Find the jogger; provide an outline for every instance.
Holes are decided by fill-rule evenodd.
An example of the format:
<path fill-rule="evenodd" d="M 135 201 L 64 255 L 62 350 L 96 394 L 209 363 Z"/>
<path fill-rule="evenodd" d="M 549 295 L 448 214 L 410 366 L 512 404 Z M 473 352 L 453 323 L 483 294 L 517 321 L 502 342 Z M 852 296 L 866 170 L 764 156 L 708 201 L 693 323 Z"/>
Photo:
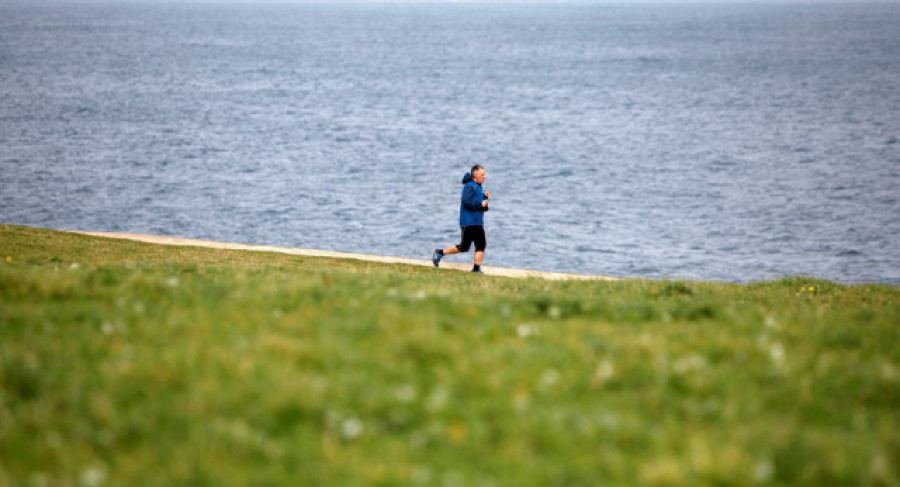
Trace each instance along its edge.
<path fill-rule="evenodd" d="M 443 249 L 435 249 L 432 255 L 432 262 L 437 267 L 444 256 L 468 251 L 473 242 L 475 246 L 474 263 L 472 271 L 480 273 L 486 246 L 486 237 L 484 229 L 484 218 L 483 214 L 489 210 L 488 203 L 491 193 L 483 191 L 482 186 L 486 176 L 484 168 L 477 164 L 472 167 L 470 172 L 466 173 L 462 180 L 463 187 L 461 195 L 460 212 L 461 242 Z"/>

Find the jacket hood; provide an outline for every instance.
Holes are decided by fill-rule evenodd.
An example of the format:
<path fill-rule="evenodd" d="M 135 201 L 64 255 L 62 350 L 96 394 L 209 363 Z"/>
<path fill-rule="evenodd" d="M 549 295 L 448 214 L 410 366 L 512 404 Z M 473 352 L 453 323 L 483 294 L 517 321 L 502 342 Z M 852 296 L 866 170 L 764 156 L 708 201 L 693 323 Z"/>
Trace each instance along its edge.
<path fill-rule="evenodd" d="M 470 173 L 468 172 L 467 172 L 462 179 L 462 184 L 464 185 L 471 181 L 473 181 L 473 179 Z"/>

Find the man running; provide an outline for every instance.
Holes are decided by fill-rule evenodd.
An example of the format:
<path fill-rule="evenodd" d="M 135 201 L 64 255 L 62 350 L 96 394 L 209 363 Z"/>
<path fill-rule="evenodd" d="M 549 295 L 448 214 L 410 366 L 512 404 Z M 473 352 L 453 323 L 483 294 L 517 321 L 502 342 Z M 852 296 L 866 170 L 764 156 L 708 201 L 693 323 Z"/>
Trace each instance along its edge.
<path fill-rule="evenodd" d="M 482 186 L 486 176 L 484 168 L 477 164 L 472 167 L 470 172 L 465 174 L 462 180 L 463 185 L 460 208 L 461 244 L 450 246 L 444 249 L 435 249 L 432 255 L 432 263 L 437 267 L 444 256 L 468 251 L 473 242 L 475 245 L 474 264 L 472 272 L 482 273 L 481 268 L 486 246 L 486 239 L 483 223 L 483 214 L 489 210 L 488 206 L 489 192 L 483 191 Z"/>

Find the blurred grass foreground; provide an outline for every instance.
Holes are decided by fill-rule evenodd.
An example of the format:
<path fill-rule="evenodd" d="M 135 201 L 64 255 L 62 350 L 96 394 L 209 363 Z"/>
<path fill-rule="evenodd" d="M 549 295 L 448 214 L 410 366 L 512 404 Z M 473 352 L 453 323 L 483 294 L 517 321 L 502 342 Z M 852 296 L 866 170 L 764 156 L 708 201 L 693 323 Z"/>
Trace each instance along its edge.
<path fill-rule="evenodd" d="M 0 224 L 0 486 L 265 485 L 589 486 L 598 485 L 900 485 L 900 288 L 880 285 L 846 286 L 803 277 L 749 284 L 633 280 L 556 282 L 486 277 L 448 270 L 266 253 L 163 246 Z"/>

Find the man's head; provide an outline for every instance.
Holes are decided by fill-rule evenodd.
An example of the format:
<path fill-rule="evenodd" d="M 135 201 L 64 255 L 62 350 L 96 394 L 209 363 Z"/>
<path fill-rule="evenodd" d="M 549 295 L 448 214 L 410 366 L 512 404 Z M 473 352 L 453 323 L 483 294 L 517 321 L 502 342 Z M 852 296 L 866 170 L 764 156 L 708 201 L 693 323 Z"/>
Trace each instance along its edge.
<path fill-rule="evenodd" d="M 475 164 L 471 169 L 470 173 L 474 181 L 479 184 L 482 184 L 485 179 L 486 173 L 484 167 L 479 164 Z"/>

